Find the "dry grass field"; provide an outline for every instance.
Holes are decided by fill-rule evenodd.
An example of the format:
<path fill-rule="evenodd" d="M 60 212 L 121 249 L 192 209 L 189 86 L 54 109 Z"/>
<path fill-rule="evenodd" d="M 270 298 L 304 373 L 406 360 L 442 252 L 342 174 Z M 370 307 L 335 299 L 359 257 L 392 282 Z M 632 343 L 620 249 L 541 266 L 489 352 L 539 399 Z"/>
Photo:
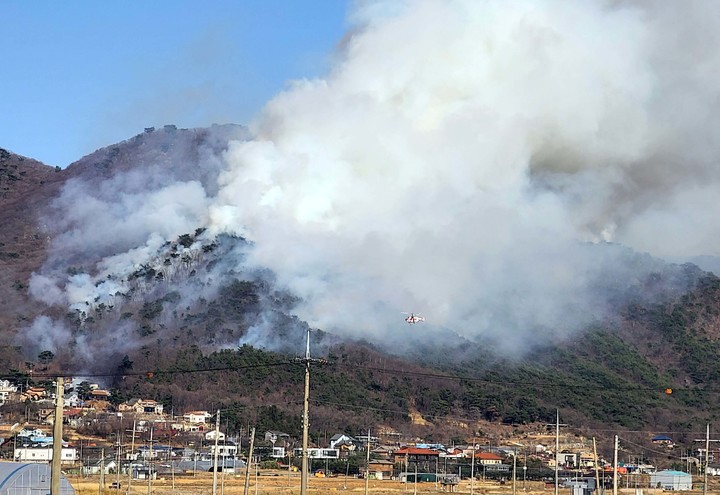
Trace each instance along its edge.
<path fill-rule="evenodd" d="M 213 479 L 212 473 L 202 473 L 197 476 L 178 476 L 173 479 L 167 478 L 154 480 L 149 487 L 147 481 L 133 481 L 130 492 L 136 495 L 152 494 L 157 495 L 212 495 Z M 248 495 L 297 495 L 300 491 L 300 477 L 296 472 L 291 478 L 284 472 L 264 472 L 260 477 L 251 476 L 249 484 Z M 364 493 L 365 483 L 364 479 L 338 477 L 334 478 L 318 478 L 310 477 L 308 487 L 309 495 L 343 494 L 360 495 Z M 391 480 L 371 480 L 369 484 L 369 493 L 379 495 L 406 495 L 444 493 L 442 486 L 431 483 L 406 484 Z M 77 479 L 69 478 L 78 495 L 127 495 L 126 480 L 123 480 L 121 489 L 110 488 L 110 482 L 115 481 L 114 477 L 106 478 L 106 488 L 100 490 L 98 478 Z M 218 474 L 217 495 L 244 495 L 244 474 L 222 475 Z M 472 488 L 472 493 L 480 495 L 509 495 L 513 493 L 512 483 L 501 485 L 496 482 L 488 482 L 476 481 Z M 516 484 L 516 495 L 551 495 L 555 492 L 540 482 L 527 482 L 524 489 L 521 481 Z M 471 494 L 471 489 L 469 480 L 465 480 L 454 489 L 454 493 Z M 636 490 L 632 488 L 622 488 L 618 492 L 623 495 L 636 495 Z M 720 486 L 711 482 L 708 493 L 720 494 Z M 642 495 L 661 495 L 664 491 L 644 489 Z M 702 495 L 701 489 L 690 492 L 681 492 L 685 495 Z M 562 488 L 560 494 L 571 495 L 570 489 Z"/>
<path fill-rule="evenodd" d="M 155 495 L 212 495 L 213 473 L 201 473 L 196 476 L 176 476 L 174 480 L 167 478 L 153 480 L 149 488 L 147 481 L 133 480 L 130 493 L 140 495 L 151 493 Z M 286 472 L 265 472 L 260 477 L 250 476 L 248 495 L 283 495 L 298 494 L 300 490 L 300 476 L 295 472 L 290 478 Z M 320 478 L 310 477 L 308 485 L 309 495 L 330 494 L 363 494 L 365 489 L 365 479 L 338 477 L 332 478 Z M 444 493 L 442 486 L 431 483 L 406 484 L 391 480 L 370 480 L 369 485 L 369 492 L 373 494 L 414 495 L 414 493 Z M 99 479 L 95 477 L 80 479 L 69 478 L 78 495 L 125 495 L 127 491 L 127 480 L 123 480 L 121 489 L 110 488 L 110 483 L 116 480 L 113 476 L 106 478 L 106 489 L 99 490 Z M 244 474 L 227 474 L 223 477 L 219 472 L 217 483 L 217 493 L 224 495 L 242 495 L 244 491 Z M 482 495 L 512 493 L 512 486 L 495 483 L 484 483 L 479 481 L 474 484 L 473 492 Z M 517 486 L 518 493 L 552 494 L 552 490 L 546 490 L 543 483 L 532 483 L 528 482 L 526 486 L 527 490 L 523 492 L 521 482 Z M 470 493 L 470 483 L 466 479 L 455 489 L 455 493 Z"/>

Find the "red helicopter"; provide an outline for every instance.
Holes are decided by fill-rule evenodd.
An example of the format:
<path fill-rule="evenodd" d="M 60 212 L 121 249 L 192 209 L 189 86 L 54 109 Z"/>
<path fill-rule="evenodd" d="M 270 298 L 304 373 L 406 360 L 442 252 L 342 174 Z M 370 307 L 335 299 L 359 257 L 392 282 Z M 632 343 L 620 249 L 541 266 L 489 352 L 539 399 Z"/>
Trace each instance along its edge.
<path fill-rule="evenodd" d="M 413 324 L 423 322 L 425 322 L 425 317 L 412 313 L 402 313 L 408 315 L 405 319 L 405 321 L 409 324 Z"/>

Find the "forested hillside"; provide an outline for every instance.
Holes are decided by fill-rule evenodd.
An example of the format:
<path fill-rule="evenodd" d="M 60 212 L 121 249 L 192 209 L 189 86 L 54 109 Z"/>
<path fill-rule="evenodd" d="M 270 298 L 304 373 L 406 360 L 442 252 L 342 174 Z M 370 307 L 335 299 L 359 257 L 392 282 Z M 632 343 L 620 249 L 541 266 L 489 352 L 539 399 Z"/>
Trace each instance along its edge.
<path fill-rule="evenodd" d="M 246 139 L 245 128 L 234 126 L 205 130 L 185 130 L 167 126 L 100 150 L 61 171 L 6 152 L 0 153 L 0 203 L 5 208 L 0 231 L 0 325 L 0 364 L 9 377 L 23 385 L 42 384 L 55 374 L 84 376 L 112 388 L 114 403 L 136 397 L 158 399 L 171 411 L 223 408 L 230 429 L 250 425 L 297 434 L 300 427 L 303 368 L 294 358 L 304 353 L 308 324 L 295 315 L 300 299 L 269 270 L 246 262 L 254 244 L 238 234 L 209 232 L 194 213 L 166 232 L 165 205 L 197 192 L 198 183 L 210 190 L 222 174 L 221 158 L 230 139 Z M 594 291 L 602 301 L 605 316 L 576 331 L 545 340 L 522 342 L 523 351 L 509 352 L 516 341 L 508 330 L 504 338 L 461 337 L 449 329 L 426 335 L 422 323 L 408 331 L 400 316 L 397 334 L 374 339 L 341 337 L 323 329 L 311 328 L 313 356 L 326 358 L 327 364 L 312 366 L 311 394 L 313 435 L 336 430 L 353 431 L 382 424 L 428 439 L 449 440 L 490 424 L 521 424 L 553 421 L 558 408 L 565 422 L 584 428 L 617 428 L 683 432 L 715 417 L 714 406 L 720 395 L 716 360 L 720 350 L 720 279 L 691 265 L 674 265 L 621 247 L 584 244 L 581 250 L 610 249 L 624 265 L 594 280 Z M 164 234 L 143 235 L 137 210 L 145 213 Z M 278 256 L 291 256 L 294 245 L 278 250 Z M 537 327 L 532 331 L 553 333 L 556 329 Z M 627 271 L 633 277 L 617 278 Z"/>

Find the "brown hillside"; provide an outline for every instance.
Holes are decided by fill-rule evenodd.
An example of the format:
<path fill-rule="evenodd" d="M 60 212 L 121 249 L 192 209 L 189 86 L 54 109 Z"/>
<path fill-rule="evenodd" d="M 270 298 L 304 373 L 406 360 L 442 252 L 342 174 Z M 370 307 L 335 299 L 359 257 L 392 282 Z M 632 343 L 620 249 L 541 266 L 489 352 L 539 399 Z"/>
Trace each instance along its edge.
<path fill-rule="evenodd" d="M 27 293 L 27 283 L 31 273 L 42 265 L 49 243 L 44 227 L 39 221 L 39 213 L 57 193 L 66 176 L 64 172 L 31 159 L 0 149 L 0 231 L 0 328 L 13 330 L 23 325 L 37 310 L 36 304 L 29 300 Z"/>

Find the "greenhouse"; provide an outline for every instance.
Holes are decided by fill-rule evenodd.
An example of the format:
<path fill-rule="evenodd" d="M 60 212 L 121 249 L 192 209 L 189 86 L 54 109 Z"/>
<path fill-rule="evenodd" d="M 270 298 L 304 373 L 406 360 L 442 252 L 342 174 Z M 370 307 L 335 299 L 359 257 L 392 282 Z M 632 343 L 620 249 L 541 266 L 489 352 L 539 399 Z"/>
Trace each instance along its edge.
<path fill-rule="evenodd" d="M 51 481 L 51 469 L 49 464 L 41 463 L 30 463 L 0 462 L 0 495 L 26 495 L 41 493 L 50 493 Z M 61 495 L 74 495 L 75 491 L 65 477 L 61 475 Z"/>

